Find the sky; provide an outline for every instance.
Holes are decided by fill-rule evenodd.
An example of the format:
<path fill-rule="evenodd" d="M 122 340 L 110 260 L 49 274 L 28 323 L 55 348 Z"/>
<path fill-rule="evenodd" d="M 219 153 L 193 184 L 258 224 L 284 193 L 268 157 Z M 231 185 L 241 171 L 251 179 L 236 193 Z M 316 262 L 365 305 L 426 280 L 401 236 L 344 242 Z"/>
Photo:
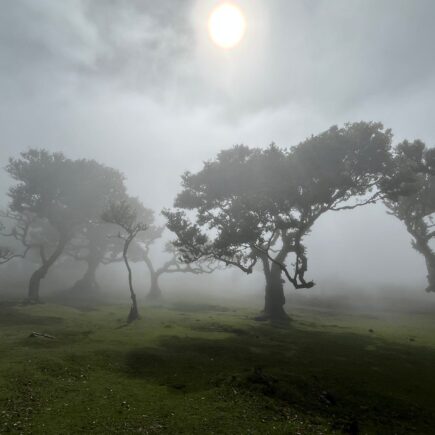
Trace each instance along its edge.
<path fill-rule="evenodd" d="M 0 15 L 0 166 L 4 167 L 8 158 L 30 147 L 61 151 L 73 158 L 92 158 L 119 169 L 126 175 L 129 192 L 157 211 L 170 206 L 179 188 L 180 176 L 186 170 L 196 171 L 220 150 L 238 144 L 265 147 L 272 142 L 284 147 L 291 146 L 336 124 L 355 121 L 380 121 L 393 130 L 395 143 L 405 138 L 420 138 L 430 146 L 435 144 L 434 102 L 435 98 L 435 57 L 433 47 L 435 39 L 435 1 L 424 0 L 234 0 L 246 17 L 247 29 L 241 44 L 228 52 L 211 43 L 207 30 L 208 17 L 219 0 L 16 0 L 2 3 Z M 334 213 L 322 217 L 307 240 L 310 259 L 310 277 L 319 282 L 330 280 L 365 283 L 369 285 L 400 284 L 414 288 L 425 288 L 424 260 L 410 248 L 410 239 L 401 223 L 387 215 L 381 204 L 350 212 Z M 0 173 L 0 194 L 3 198 L 10 181 Z"/>

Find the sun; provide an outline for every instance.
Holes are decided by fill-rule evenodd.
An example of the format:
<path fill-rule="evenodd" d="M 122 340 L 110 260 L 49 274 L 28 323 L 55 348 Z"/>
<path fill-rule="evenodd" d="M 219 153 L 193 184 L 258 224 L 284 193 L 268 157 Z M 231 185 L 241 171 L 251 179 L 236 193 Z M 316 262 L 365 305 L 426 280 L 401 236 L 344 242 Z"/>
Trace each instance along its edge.
<path fill-rule="evenodd" d="M 208 26 L 211 39 L 216 45 L 222 48 L 229 49 L 233 48 L 239 44 L 243 37 L 246 30 L 246 20 L 241 10 L 236 6 L 228 2 L 226 2 L 216 7 L 210 15 Z"/>

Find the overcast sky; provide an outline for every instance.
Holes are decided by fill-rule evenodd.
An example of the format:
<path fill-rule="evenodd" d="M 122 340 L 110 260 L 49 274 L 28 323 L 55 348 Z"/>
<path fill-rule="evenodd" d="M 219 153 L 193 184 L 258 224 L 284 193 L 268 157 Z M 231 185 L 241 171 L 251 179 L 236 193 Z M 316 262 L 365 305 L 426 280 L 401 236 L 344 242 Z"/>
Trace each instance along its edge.
<path fill-rule="evenodd" d="M 198 170 L 203 160 L 213 157 L 219 150 L 239 143 L 265 147 L 273 141 L 282 146 L 290 146 L 335 124 L 363 120 L 381 121 L 395 133 L 395 140 L 420 138 L 432 147 L 435 143 L 434 103 L 435 99 L 435 1 L 429 0 L 237 0 L 246 17 L 247 31 L 241 45 L 228 52 L 213 45 L 207 33 L 208 16 L 217 2 L 209 0 L 12 0 L 2 2 L 0 12 L 0 165 L 5 166 L 8 157 L 32 146 L 62 151 L 70 157 L 94 158 L 126 173 L 130 193 L 140 197 L 146 205 L 157 210 L 170 205 L 179 187 L 179 176 L 186 170 Z M 320 283 L 322 279 L 363 280 L 369 283 L 401 283 L 424 289 L 424 261 L 411 249 L 405 229 L 379 205 L 361 210 L 322 217 L 308 241 L 311 265 L 310 276 Z M 3 173 L 0 177 L 2 193 L 7 189 L 8 179 Z"/>

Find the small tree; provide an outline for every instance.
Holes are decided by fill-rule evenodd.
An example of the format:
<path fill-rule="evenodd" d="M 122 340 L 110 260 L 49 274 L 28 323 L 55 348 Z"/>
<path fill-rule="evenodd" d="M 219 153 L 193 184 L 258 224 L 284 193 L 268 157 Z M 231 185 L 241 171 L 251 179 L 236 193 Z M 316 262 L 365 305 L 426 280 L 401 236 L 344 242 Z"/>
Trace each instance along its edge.
<path fill-rule="evenodd" d="M 118 225 L 123 230 L 118 233 L 117 237 L 123 240 L 123 250 L 122 254 L 124 262 L 128 272 L 128 282 L 132 304 L 127 321 L 129 323 L 135 320 L 139 319 L 139 314 L 136 295 L 134 291 L 131 266 L 130 266 L 128 258 L 128 251 L 131 244 L 137 235 L 141 232 L 146 231 L 148 227 L 145 223 L 138 220 L 138 211 L 142 206 L 138 200 L 132 198 L 129 202 L 125 200 L 116 203 L 112 202 L 102 214 L 102 220 L 107 223 Z"/>
<path fill-rule="evenodd" d="M 302 239 L 308 234 L 316 220 L 326 212 L 351 209 L 377 201 L 383 195 L 377 187 L 391 169 L 391 132 L 378 123 L 362 123 L 347 124 L 344 128 L 333 127 L 318 136 L 313 136 L 290 150 L 281 149 L 273 145 L 265 150 L 238 146 L 220 153 L 215 160 L 206 162 L 202 170 L 195 174 L 185 173 L 182 179 L 183 191 L 176 197 L 175 206 L 179 210 L 163 212 L 168 220 L 168 228 L 178 236 L 175 245 L 181 252 L 184 263 L 190 263 L 204 259 L 215 260 L 237 267 L 249 275 L 259 260 L 262 264 L 266 280 L 265 305 L 261 319 L 282 320 L 288 318 L 283 308 L 285 302 L 283 284 L 283 276 L 296 288 L 311 288 L 315 283 L 305 278 L 308 267 L 307 253 Z M 293 257 L 293 265 L 288 264 L 289 257 Z M 351 202 L 351 198 L 360 198 Z"/>
<path fill-rule="evenodd" d="M 109 264 L 116 261 L 119 253 L 122 252 L 122 243 L 117 240 L 107 238 L 108 224 L 102 223 L 90 222 L 81 229 L 70 243 L 66 251 L 67 255 L 75 260 L 86 264 L 86 268 L 85 272 L 81 278 L 75 282 L 71 289 L 71 295 L 75 297 L 80 296 L 91 296 L 99 293 L 100 287 L 96 276 L 98 268 L 102 264 Z"/>
<path fill-rule="evenodd" d="M 428 273 L 427 277 L 428 285 L 426 291 L 435 293 L 435 253 L 432 244 L 435 238 L 435 150 L 427 148 L 423 142 L 418 140 L 413 142 L 404 141 L 397 146 L 395 160 L 397 173 L 405 184 L 399 195 L 389 195 L 385 201 L 390 213 L 403 222 L 412 238 L 412 246 L 424 257 Z"/>

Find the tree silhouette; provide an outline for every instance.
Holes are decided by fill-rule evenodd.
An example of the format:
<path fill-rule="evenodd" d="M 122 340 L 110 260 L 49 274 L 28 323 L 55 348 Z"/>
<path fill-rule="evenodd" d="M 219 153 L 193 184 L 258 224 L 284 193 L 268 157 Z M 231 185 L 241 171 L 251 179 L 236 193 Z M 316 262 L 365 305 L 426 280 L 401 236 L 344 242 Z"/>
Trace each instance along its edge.
<path fill-rule="evenodd" d="M 258 261 L 262 263 L 266 281 L 265 304 L 261 319 L 284 320 L 287 316 L 283 308 L 285 302 L 283 284 L 283 276 L 297 289 L 313 287 L 314 282 L 305 278 L 308 267 L 307 251 L 302 241 L 318 218 L 327 212 L 351 209 L 375 202 L 383 196 L 378 187 L 384 177 L 392 171 L 391 154 L 391 132 L 378 123 L 361 123 L 346 124 L 343 128 L 333 127 L 323 133 L 311 137 L 289 150 L 279 148 L 274 145 L 264 150 L 239 146 L 219 153 L 216 159 L 205 163 L 203 169 L 195 174 L 187 172 L 182 177 L 182 192 L 176 197 L 174 211 L 165 210 L 164 214 L 168 220 L 168 228 L 178 236 L 175 245 L 180 251 L 184 262 L 189 263 L 205 259 L 218 261 L 237 267 L 247 274 L 251 274 Z M 289 264 L 290 257 L 294 262 Z"/>
<path fill-rule="evenodd" d="M 67 245 L 84 225 L 98 218 L 105 204 L 120 191 L 125 191 L 122 176 L 116 171 L 91 160 L 69 160 L 62 153 L 51 153 L 45 150 L 30 149 L 29 151 L 22 153 L 18 159 L 11 158 L 6 168 L 7 172 L 18 183 L 8 190 L 11 201 L 7 216 L 17 222 L 10 235 L 21 242 L 27 251 L 35 250 L 39 253 L 40 265 L 31 276 L 28 291 L 28 301 L 38 303 L 40 284 L 50 269 L 64 252 Z"/>
<path fill-rule="evenodd" d="M 431 244 L 435 239 L 435 156 L 435 150 L 427 148 L 423 142 L 417 140 L 413 142 L 404 141 L 397 146 L 395 160 L 398 176 L 402 178 L 404 186 L 399 195 L 389 195 L 385 201 L 390 213 L 403 222 L 412 238 L 412 246 L 424 257 L 427 268 L 428 292 L 435 292 L 435 253 Z"/>
<path fill-rule="evenodd" d="M 165 252 L 171 256 L 160 266 L 155 269 L 150 253 L 146 248 L 143 252 L 142 257 L 148 268 L 150 275 L 150 290 L 147 296 L 147 301 L 151 303 L 158 303 L 162 302 L 163 296 L 159 282 L 161 275 L 172 274 L 184 274 L 188 273 L 196 275 L 213 273 L 217 267 L 210 261 L 198 261 L 195 263 L 186 263 L 180 260 L 181 253 L 176 249 L 172 243 L 167 243 L 165 247 Z"/>
<path fill-rule="evenodd" d="M 150 277 L 150 288 L 146 298 L 147 302 L 151 304 L 159 304 L 163 301 L 163 297 L 159 281 L 162 275 L 169 274 L 189 273 L 196 274 L 212 273 L 217 268 L 208 261 L 204 261 L 193 264 L 186 264 L 180 260 L 180 253 L 172 243 L 167 242 L 164 247 L 164 252 L 170 257 L 159 266 L 156 266 L 153 257 L 152 248 L 155 243 L 163 238 L 165 227 L 155 225 L 154 211 L 145 207 L 140 209 L 140 220 L 148 226 L 147 230 L 138 235 L 131 249 L 132 255 L 132 260 L 136 262 L 144 262 L 147 266 Z"/>
<path fill-rule="evenodd" d="M 132 305 L 126 322 L 130 323 L 139 318 L 139 314 L 137 300 L 133 285 L 132 271 L 128 258 L 128 251 L 131 244 L 135 238 L 139 233 L 147 230 L 148 226 L 137 218 L 140 214 L 139 210 L 143 209 L 143 205 L 136 199 L 132 197 L 129 201 L 125 200 L 118 202 L 111 202 L 108 207 L 101 216 L 103 221 L 109 223 L 119 226 L 121 229 L 116 237 L 123 240 L 123 249 L 122 254 L 124 262 L 128 272 L 128 281 Z"/>

